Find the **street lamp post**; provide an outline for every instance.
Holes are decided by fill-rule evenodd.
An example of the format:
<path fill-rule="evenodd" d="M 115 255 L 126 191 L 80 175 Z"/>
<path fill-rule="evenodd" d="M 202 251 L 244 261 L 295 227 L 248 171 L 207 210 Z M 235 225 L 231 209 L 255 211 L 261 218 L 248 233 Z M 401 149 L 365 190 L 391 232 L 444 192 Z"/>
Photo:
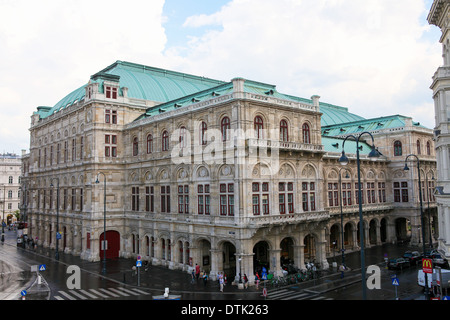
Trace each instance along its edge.
<path fill-rule="evenodd" d="M 409 157 L 414 157 L 417 163 L 418 176 L 419 184 L 419 199 L 420 207 L 421 223 L 422 243 L 424 256 L 425 254 L 426 247 L 425 242 L 425 234 L 424 221 L 423 208 L 421 186 L 420 162 L 420 161 L 416 154 L 411 154 L 406 157 L 404 170 L 409 170 L 409 166 L 408 168 L 407 163 Z M 425 299 L 428 300 L 429 295 L 427 279 L 427 273 L 424 273 L 425 277 L 425 290 L 424 288 Z"/>
<path fill-rule="evenodd" d="M 7 186 L 3 185 L 3 208 L 2 225 L 2 229 L 1 240 L 2 244 L 4 243 L 5 239 L 4 235 L 5 219 L 5 207 L 6 203 L 5 192 L 6 187 Z"/>
<path fill-rule="evenodd" d="M 103 246 L 101 246 L 103 250 L 103 265 L 102 274 L 106 274 L 106 249 L 107 244 L 106 239 L 106 175 L 102 172 L 98 172 L 96 182 L 98 185 L 99 181 L 99 175 L 102 174 L 104 179 L 104 221 Z"/>
<path fill-rule="evenodd" d="M 342 261 L 342 265 L 345 269 L 345 256 L 344 237 L 343 220 L 343 216 L 342 197 L 342 187 L 341 172 L 342 170 L 346 170 L 345 168 L 340 168 L 339 173 L 339 184 L 340 204 L 340 213 L 341 223 L 340 221 L 341 227 L 341 243 Z M 346 171 L 347 175 L 346 174 L 346 178 L 348 178 L 348 172 Z"/>
<path fill-rule="evenodd" d="M 50 187 L 54 187 L 53 183 L 53 180 L 57 180 L 57 190 L 56 209 L 57 214 L 56 225 L 56 248 L 55 259 L 58 260 L 59 260 L 59 249 L 58 245 L 59 239 L 59 178 L 52 178 L 51 181 Z"/>
<path fill-rule="evenodd" d="M 433 248 L 432 239 L 431 217 L 430 208 L 430 188 L 428 180 L 428 173 L 429 173 L 428 171 L 425 175 L 426 181 L 427 194 L 428 218 L 429 239 L 429 245 L 431 250 Z M 434 180 L 434 177 L 432 172 L 431 171 L 432 176 L 432 180 Z"/>
<path fill-rule="evenodd" d="M 356 155 L 358 179 L 359 220 L 360 219 L 359 225 L 360 229 L 361 265 L 362 287 L 362 296 L 363 300 L 366 300 L 366 277 L 365 262 L 364 239 L 364 227 L 362 211 L 361 177 L 360 170 L 360 164 L 359 143 L 360 139 L 364 134 L 368 134 L 372 139 L 372 149 L 368 156 L 371 160 L 375 160 L 381 155 L 375 148 L 374 139 L 372 135 L 368 132 L 363 132 L 357 136 L 351 135 L 348 136 L 344 139 L 342 149 L 342 154 L 339 161 L 342 165 L 347 165 L 349 162 L 349 160 L 345 154 L 344 147 L 345 143 L 348 138 L 353 138 L 356 142 Z"/>

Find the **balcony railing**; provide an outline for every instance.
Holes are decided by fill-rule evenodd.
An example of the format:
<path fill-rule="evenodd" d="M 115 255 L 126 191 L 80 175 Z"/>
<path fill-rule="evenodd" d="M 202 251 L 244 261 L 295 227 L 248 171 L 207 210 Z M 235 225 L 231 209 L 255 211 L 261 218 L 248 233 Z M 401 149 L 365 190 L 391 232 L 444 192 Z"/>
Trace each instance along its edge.
<path fill-rule="evenodd" d="M 297 142 L 287 142 L 276 140 L 267 140 L 263 139 L 249 138 L 247 141 L 247 147 L 253 147 L 266 148 L 283 150 L 292 151 L 301 151 L 320 152 L 324 152 L 324 146 L 315 144 L 309 144 Z"/>

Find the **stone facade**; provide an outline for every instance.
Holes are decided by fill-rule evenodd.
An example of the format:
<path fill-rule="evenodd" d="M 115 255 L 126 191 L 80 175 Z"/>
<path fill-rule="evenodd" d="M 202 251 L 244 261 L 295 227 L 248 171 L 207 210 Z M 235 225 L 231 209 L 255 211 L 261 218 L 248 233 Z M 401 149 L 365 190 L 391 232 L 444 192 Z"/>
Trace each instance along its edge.
<path fill-rule="evenodd" d="M 450 258 L 450 221 L 449 217 L 450 213 L 450 108 L 448 102 L 450 98 L 449 92 L 450 86 L 450 38 L 448 33 L 450 26 L 450 2 L 442 0 L 434 0 L 428 18 L 428 23 L 438 26 L 442 32 L 441 40 L 443 51 L 442 55 L 443 59 L 443 65 L 439 67 L 433 77 L 431 88 L 433 91 L 433 96 L 435 108 L 435 142 L 438 173 L 436 187 L 436 202 L 438 207 L 439 221 L 439 228 L 441 231 L 439 235 L 438 248 L 447 258 Z"/>
<path fill-rule="evenodd" d="M 344 168 L 338 161 L 346 135 L 370 132 L 382 157 L 373 162 L 366 158 L 372 144 L 369 134 L 360 142 L 365 244 L 369 246 L 402 240 L 420 242 L 420 213 L 418 193 L 419 184 L 417 170 L 403 171 L 406 154 L 417 153 L 422 161 L 422 177 L 428 176 L 428 188 L 423 184 L 423 200 L 430 200 L 427 223 L 433 221 L 433 235 L 438 235 L 434 198 L 427 191 L 432 189 L 436 172 L 433 133 L 407 117 L 396 116 L 323 126 L 321 119 L 327 110 L 316 95 L 309 100 L 280 95 L 273 86 L 239 78 L 171 101 L 144 100 L 131 97 L 132 90 L 118 78 L 106 77 L 105 82 L 91 81 L 85 86 L 85 97 L 62 109 L 49 113 L 50 107 L 41 107 L 33 114 L 30 132 L 30 153 L 24 160 L 24 182 L 32 192 L 28 201 L 31 234 L 42 245 L 54 248 L 57 241 L 60 249 L 93 261 L 99 260 L 103 255 L 104 219 L 106 215 L 107 257 L 141 257 L 151 263 L 188 271 L 197 264 L 214 279 L 218 272 L 252 275 L 264 265 L 280 275 L 282 264 L 290 261 L 301 268 L 310 259 L 328 269 L 327 258 L 337 255 L 342 245 L 342 228 L 346 253 L 359 249 L 359 218 L 357 196 L 356 143 L 348 138 L 344 148 L 352 161 Z M 343 225 L 341 229 L 340 186 L 345 194 L 342 201 Z M 117 95 L 108 95 L 110 88 L 117 88 Z M 401 119 L 399 127 L 388 124 Z M 61 232 L 61 239 L 56 240 L 56 231 Z M 359 129 L 355 133 L 351 128 L 356 125 Z M 378 126 L 369 128 L 374 121 Z"/>

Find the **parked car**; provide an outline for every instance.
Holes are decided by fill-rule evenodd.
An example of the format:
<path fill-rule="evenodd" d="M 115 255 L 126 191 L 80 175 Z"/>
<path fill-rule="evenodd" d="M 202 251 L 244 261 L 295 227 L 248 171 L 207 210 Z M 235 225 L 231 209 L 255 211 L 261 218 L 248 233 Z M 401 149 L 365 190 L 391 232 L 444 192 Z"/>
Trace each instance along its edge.
<path fill-rule="evenodd" d="M 406 251 L 402 257 L 409 261 L 411 265 L 414 264 L 416 265 L 421 262 L 422 258 L 422 255 L 417 251 Z"/>
<path fill-rule="evenodd" d="M 390 259 L 388 264 L 388 268 L 391 269 L 402 269 L 410 266 L 410 261 L 404 258 L 396 258 L 394 259 Z"/>
<path fill-rule="evenodd" d="M 436 253 L 431 256 L 433 264 L 433 265 L 443 267 L 448 267 L 448 261 L 440 254 Z"/>

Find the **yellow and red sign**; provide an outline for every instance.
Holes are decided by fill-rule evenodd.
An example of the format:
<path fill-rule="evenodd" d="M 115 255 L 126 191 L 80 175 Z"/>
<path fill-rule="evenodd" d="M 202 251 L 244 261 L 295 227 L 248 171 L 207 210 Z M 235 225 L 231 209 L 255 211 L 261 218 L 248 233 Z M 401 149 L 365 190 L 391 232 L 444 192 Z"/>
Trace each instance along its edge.
<path fill-rule="evenodd" d="M 422 264 L 423 272 L 426 273 L 433 273 L 432 263 L 432 259 L 423 258 L 422 260 Z"/>

